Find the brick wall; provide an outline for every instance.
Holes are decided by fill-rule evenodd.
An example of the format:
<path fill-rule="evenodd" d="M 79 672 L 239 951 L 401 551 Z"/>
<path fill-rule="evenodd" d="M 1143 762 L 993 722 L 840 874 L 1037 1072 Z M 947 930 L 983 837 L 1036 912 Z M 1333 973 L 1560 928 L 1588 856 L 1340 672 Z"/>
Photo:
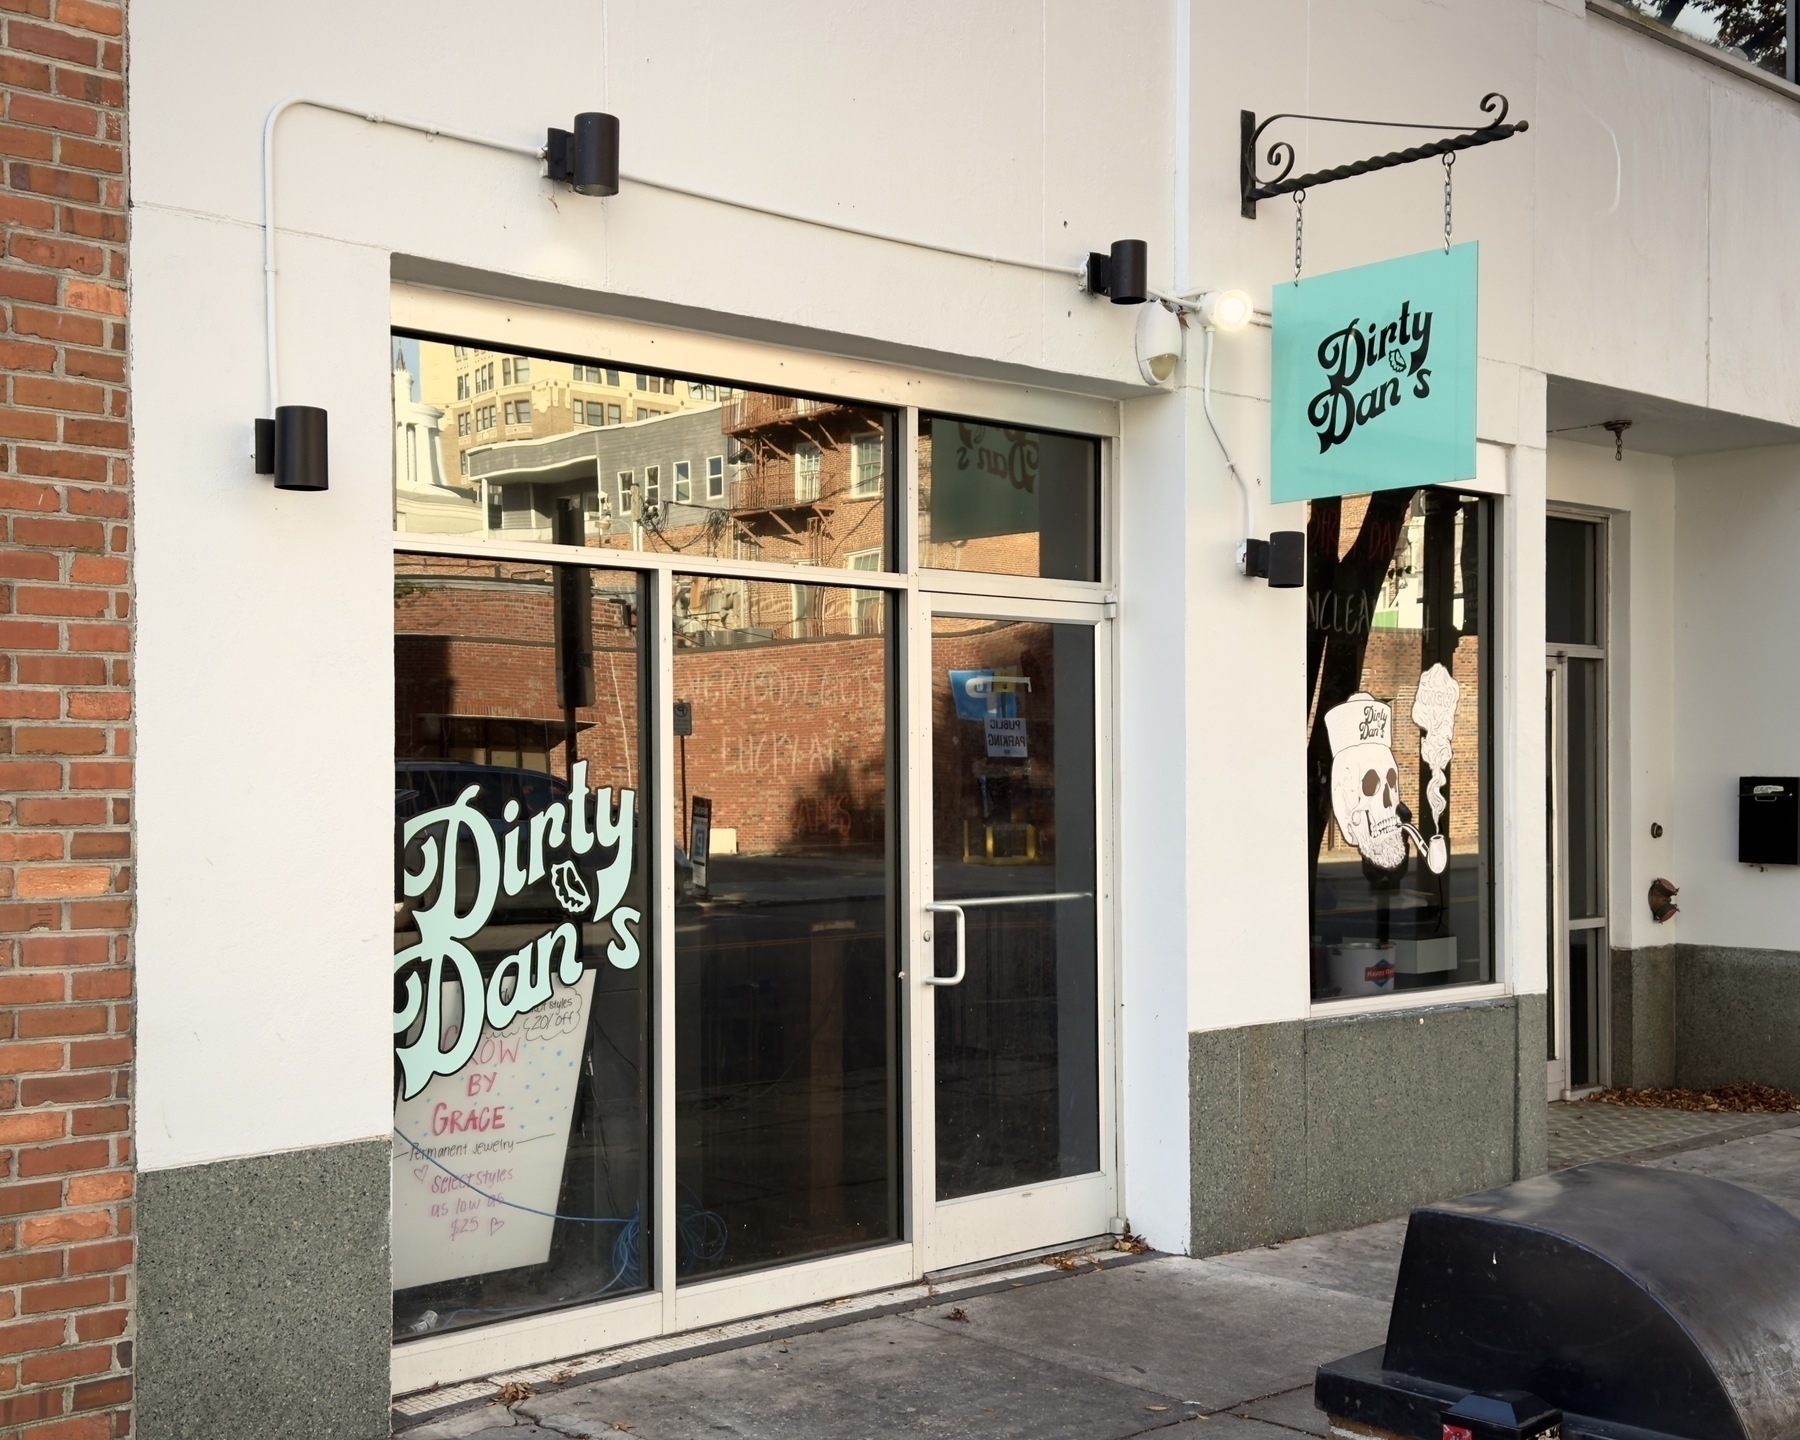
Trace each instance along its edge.
<path fill-rule="evenodd" d="M 124 25 L 122 7 L 90 0 L 0 0 L 0 167 L 0 385 L 0 865 L 0 1440 L 94 1440 L 131 1434 L 132 1167 L 129 1092 L 132 1053 L 130 572 L 125 339 Z"/>

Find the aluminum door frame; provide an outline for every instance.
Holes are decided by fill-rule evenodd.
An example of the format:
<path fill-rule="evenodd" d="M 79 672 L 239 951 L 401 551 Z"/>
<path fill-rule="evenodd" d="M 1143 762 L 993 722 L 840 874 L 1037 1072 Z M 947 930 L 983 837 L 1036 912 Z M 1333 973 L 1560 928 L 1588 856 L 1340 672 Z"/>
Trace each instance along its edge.
<path fill-rule="evenodd" d="M 1108 601 L 1081 602 L 921 590 L 908 625 L 909 680 L 908 751 L 914 759 L 910 817 L 907 996 L 912 1235 L 922 1275 L 1091 1238 L 1120 1227 L 1123 1208 L 1119 1165 L 1116 928 L 1113 820 L 1116 790 L 1114 605 Z M 944 617 L 1090 625 L 1094 628 L 1097 1026 L 1100 1170 L 1094 1173 L 940 1201 L 936 1196 L 935 1009 L 940 988 L 928 982 L 934 960 L 933 921 L 952 921 L 923 908 L 935 901 L 931 779 L 932 715 L 932 620 Z"/>

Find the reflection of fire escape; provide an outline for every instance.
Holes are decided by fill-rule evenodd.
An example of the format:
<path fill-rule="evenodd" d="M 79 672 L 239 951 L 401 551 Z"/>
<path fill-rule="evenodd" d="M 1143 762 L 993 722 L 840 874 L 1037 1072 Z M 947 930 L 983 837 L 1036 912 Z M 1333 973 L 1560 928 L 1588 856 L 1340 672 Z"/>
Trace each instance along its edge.
<path fill-rule="evenodd" d="M 794 547 L 797 553 L 775 557 L 819 564 L 828 563 L 827 526 L 849 484 L 842 466 L 825 466 L 824 456 L 839 448 L 846 436 L 843 425 L 848 411 L 836 402 L 758 392 L 742 392 L 722 408 L 722 432 L 736 440 L 743 469 L 732 481 L 731 509 L 741 532 L 758 545 L 771 541 Z M 811 494 L 803 494 L 797 454 L 803 444 L 810 444 L 821 461 Z"/>

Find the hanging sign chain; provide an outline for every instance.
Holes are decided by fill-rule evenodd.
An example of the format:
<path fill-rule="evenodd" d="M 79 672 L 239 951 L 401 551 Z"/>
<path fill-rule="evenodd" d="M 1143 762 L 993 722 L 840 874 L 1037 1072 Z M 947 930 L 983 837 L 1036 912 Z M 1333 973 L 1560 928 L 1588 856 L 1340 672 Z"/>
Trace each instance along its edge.
<path fill-rule="evenodd" d="M 1446 254 L 1451 247 L 1452 227 L 1452 169 L 1455 162 L 1454 152 L 1443 156 L 1444 180 L 1444 246 Z"/>
<path fill-rule="evenodd" d="M 1302 274 L 1303 232 L 1303 205 L 1306 193 L 1304 189 L 1293 191 L 1295 206 L 1294 283 L 1298 284 Z"/>

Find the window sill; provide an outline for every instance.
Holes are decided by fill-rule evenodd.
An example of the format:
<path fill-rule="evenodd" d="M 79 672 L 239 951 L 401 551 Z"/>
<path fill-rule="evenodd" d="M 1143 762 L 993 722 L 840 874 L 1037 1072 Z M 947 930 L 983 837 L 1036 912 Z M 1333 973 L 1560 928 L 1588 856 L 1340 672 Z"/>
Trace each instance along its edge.
<path fill-rule="evenodd" d="M 1660 25 L 1613 0 L 1585 0 L 1588 11 L 1632 28 L 1647 36 L 1791 99 L 1800 100 L 1800 86 L 1707 44 Z"/>
<path fill-rule="evenodd" d="M 1309 1003 L 1308 1018 L 1314 1020 L 1397 1011 L 1436 1009 L 1503 998 L 1512 994 L 1508 986 L 1497 981 L 1464 985 L 1436 987 L 1387 995 L 1322 1000 Z"/>

